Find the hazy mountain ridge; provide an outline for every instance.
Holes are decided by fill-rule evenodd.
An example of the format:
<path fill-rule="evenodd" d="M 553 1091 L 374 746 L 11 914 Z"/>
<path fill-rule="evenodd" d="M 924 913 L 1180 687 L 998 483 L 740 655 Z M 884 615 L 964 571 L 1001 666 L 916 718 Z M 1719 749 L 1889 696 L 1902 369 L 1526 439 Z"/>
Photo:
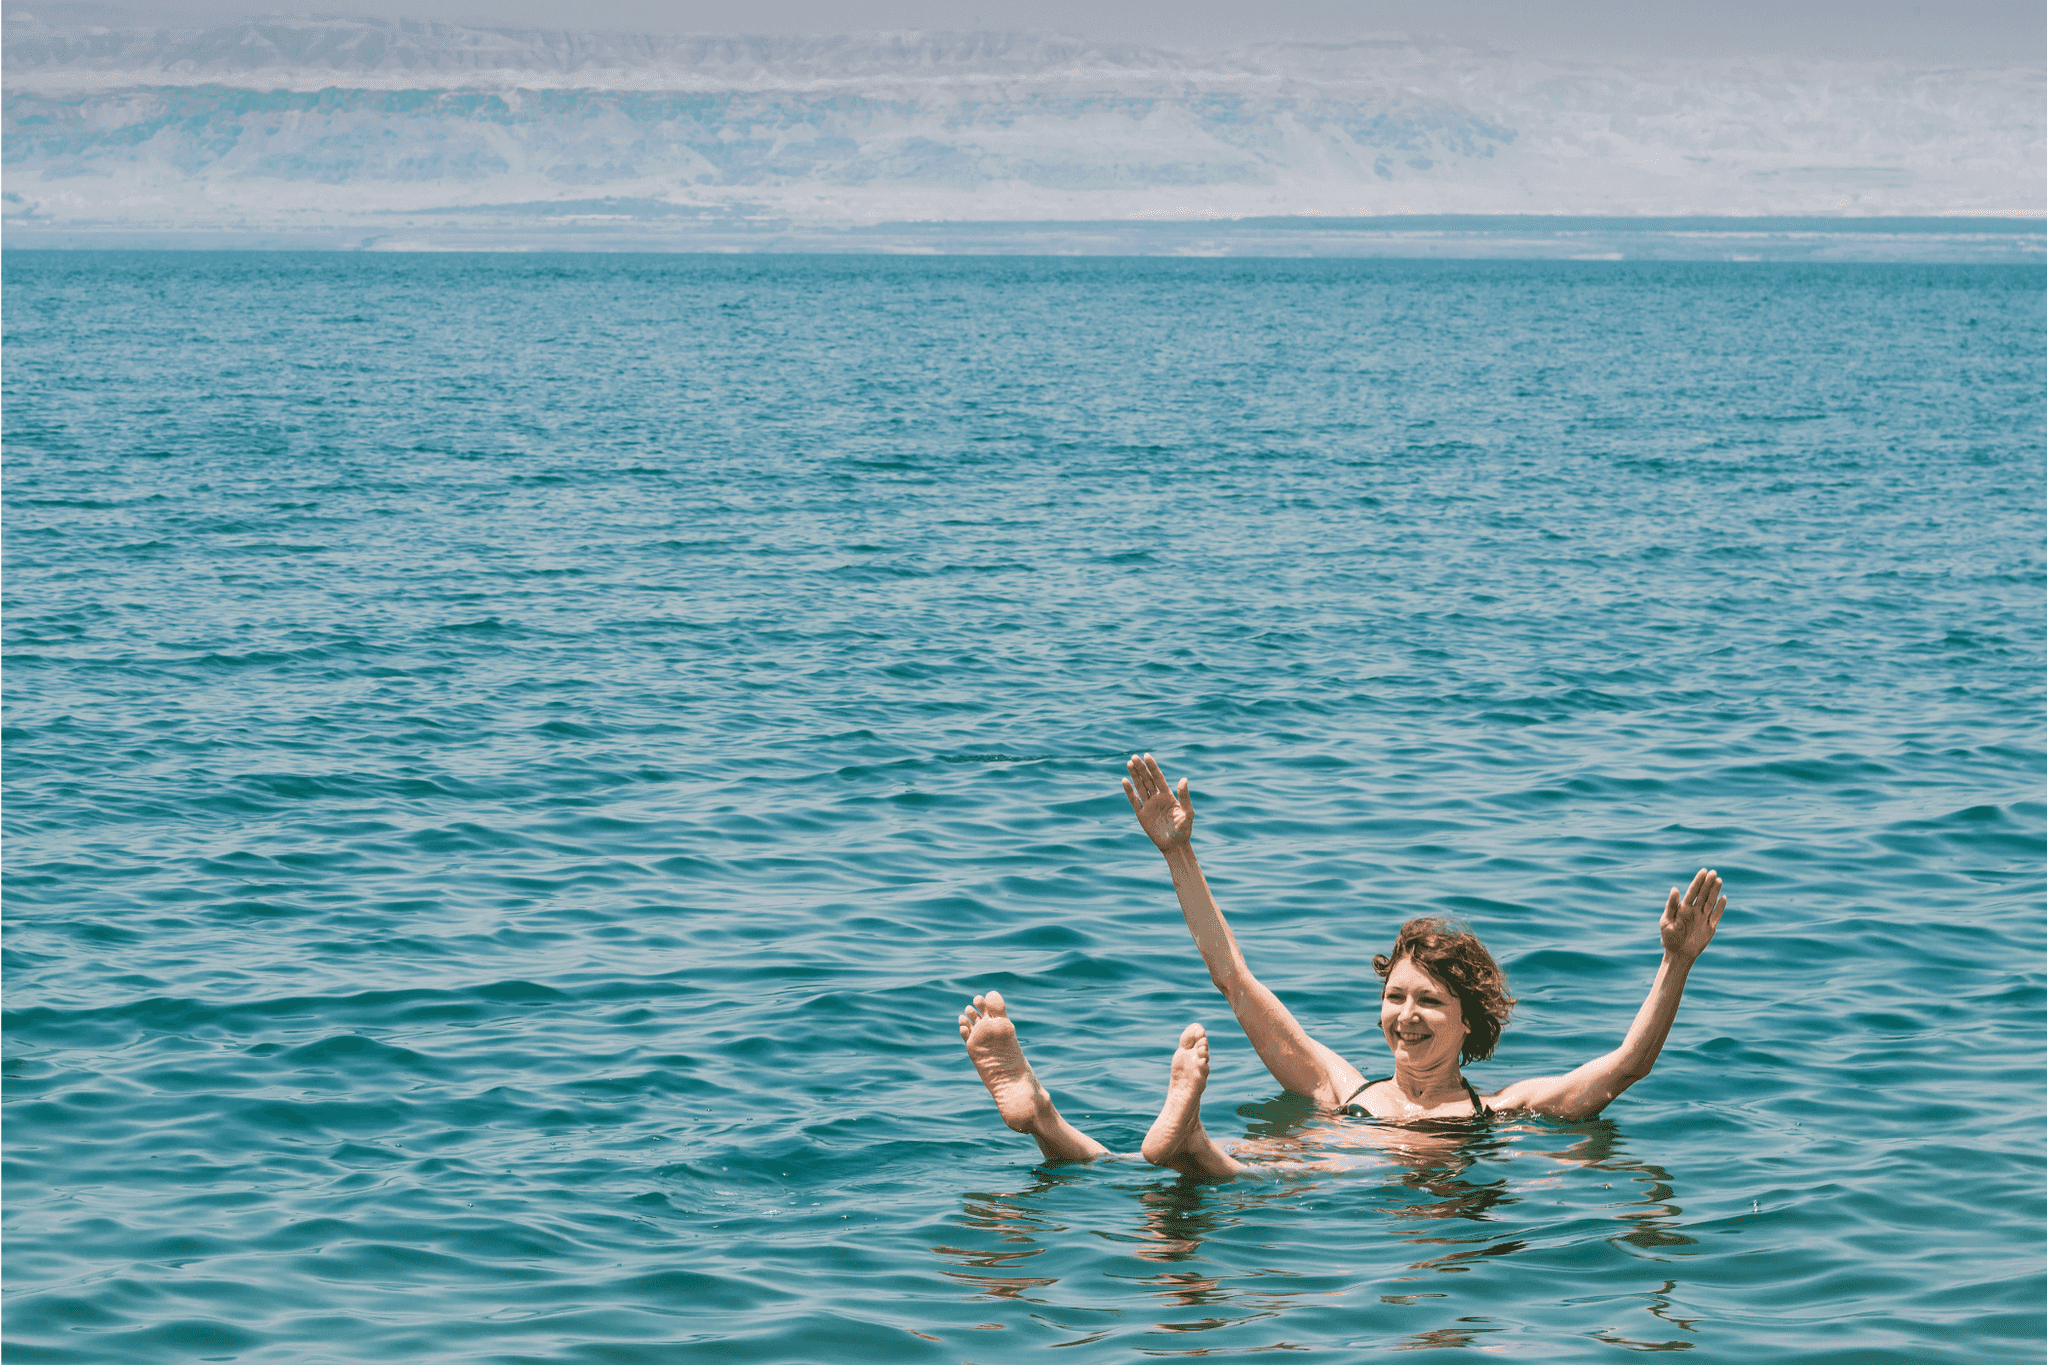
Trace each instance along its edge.
<path fill-rule="evenodd" d="M 63 90 L 218 81 L 291 89 L 345 81 L 366 88 L 435 88 L 500 83 L 526 88 L 575 88 L 624 84 L 639 88 L 733 88 L 842 84 L 872 78 L 916 82 L 964 78 L 1184 77 L 1200 73 L 1175 54 L 1129 45 L 1107 45 L 1037 34 L 900 32 L 811 38 L 752 35 L 660 35 L 562 30 L 476 28 L 426 21 L 305 20 L 251 23 L 207 30 L 64 31 L 12 24 L 0 66 L 10 87 Z"/>
<path fill-rule="evenodd" d="M 1320 213 L 1925 213 L 2038 211 L 2043 195 L 2040 72 L 2026 69 L 1789 62 L 1566 64 L 1390 39 L 1344 45 L 1284 44 L 1197 54 L 1028 34 L 865 34 L 830 38 L 678 37 L 345 21 L 291 21 L 195 32 L 59 32 L 10 16 L 3 68 L 9 215 L 51 222 L 306 223 L 598 196 L 637 203 L 853 223 L 884 218 L 1004 219 Z"/>
<path fill-rule="evenodd" d="M 995 186 L 1020 193 L 1278 188 L 1299 162 L 1314 161 L 1325 181 L 1390 180 L 1454 160 L 1490 159 L 1515 133 L 1460 110 L 1415 101 L 1368 109 L 1336 101 L 1290 101 L 1250 119 L 1239 100 L 1032 96 L 931 105 L 858 96 L 557 90 L 252 92 L 220 87 L 167 87 L 64 101 L 41 96 L 7 96 L 7 165 L 38 168 L 56 191 L 124 167 L 121 178 L 174 199 L 183 183 L 207 185 L 214 198 L 270 183 L 381 189 L 391 207 L 423 207 L 417 188 L 432 202 L 456 205 L 509 198 L 540 200 L 568 191 L 716 197 L 730 191 L 849 191 L 868 199 L 895 191 L 970 194 Z"/>

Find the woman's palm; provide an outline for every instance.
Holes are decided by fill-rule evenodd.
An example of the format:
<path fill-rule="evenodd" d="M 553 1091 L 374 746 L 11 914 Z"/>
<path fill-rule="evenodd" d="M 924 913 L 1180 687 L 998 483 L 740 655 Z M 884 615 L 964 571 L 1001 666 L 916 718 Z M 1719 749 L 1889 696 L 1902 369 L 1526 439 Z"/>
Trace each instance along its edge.
<path fill-rule="evenodd" d="M 1144 831 L 1162 853 L 1189 846 L 1194 822 L 1187 779 L 1180 780 L 1177 792 L 1169 786 L 1156 761 L 1148 754 L 1132 757 L 1127 765 L 1129 775 L 1123 783 L 1125 793 Z"/>
<path fill-rule="evenodd" d="M 1726 898 L 1721 894 L 1723 884 L 1717 871 L 1702 868 L 1682 894 L 1675 886 L 1669 894 L 1660 922 L 1660 936 L 1664 950 L 1673 956 L 1689 962 L 1697 958 L 1710 941 L 1727 906 Z"/>

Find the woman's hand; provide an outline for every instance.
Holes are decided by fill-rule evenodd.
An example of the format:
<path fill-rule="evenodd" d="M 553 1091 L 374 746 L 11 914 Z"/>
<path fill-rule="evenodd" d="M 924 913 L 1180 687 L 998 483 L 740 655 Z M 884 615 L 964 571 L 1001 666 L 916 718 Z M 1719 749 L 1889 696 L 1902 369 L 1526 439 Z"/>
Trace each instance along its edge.
<path fill-rule="evenodd" d="M 1180 780 L 1177 793 L 1168 784 L 1155 759 L 1146 754 L 1130 758 L 1127 767 L 1129 776 L 1123 782 L 1123 789 L 1144 831 L 1163 855 L 1191 846 L 1193 819 L 1187 778 Z"/>
<path fill-rule="evenodd" d="M 1710 941 L 1727 906 L 1726 898 L 1721 895 L 1722 882 L 1716 870 L 1701 869 L 1683 894 L 1675 887 L 1671 889 L 1660 921 L 1660 937 L 1664 951 L 1670 958 L 1688 965 L 1702 953 Z"/>

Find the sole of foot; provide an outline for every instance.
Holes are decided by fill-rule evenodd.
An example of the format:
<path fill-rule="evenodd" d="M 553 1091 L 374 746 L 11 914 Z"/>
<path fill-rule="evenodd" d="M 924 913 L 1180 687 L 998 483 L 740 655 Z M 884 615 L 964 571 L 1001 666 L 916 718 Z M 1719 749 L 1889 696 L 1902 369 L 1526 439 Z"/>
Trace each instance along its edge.
<path fill-rule="evenodd" d="M 976 997 L 959 1015 L 959 1032 L 980 1077 L 994 1100 L 1006 1125 L 1016 1132 L 1035 1132 L 1050 1107 L 1049 1098 L 1025 1057 L 1001 995 L 993 991 Z"/>

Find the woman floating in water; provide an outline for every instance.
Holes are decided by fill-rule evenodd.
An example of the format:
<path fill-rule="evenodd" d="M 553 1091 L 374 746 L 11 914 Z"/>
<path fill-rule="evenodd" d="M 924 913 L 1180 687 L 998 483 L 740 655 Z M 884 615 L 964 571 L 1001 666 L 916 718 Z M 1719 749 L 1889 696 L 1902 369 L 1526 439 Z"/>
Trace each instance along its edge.
<path fill-rule="evenodd" d="M 1281 1086 L 1334 1112 L 1359 1109 L 1372 1117 L 1399 1122 L 1485 1118 L 1492 1113 L 1523 1112 L 1570 1120 L 1590 1118 L 1652 1069 L 1672 1025 L 1690 968 L 1709 943 L 1726 907 L 1718 872 L 1702 869 L 1686 891 L 1670 890 L 1659 924 L 1664 957 L 1650 991 L 1620 1047 L 1563 1075 L 1521 1080 L 1483 1097 L 1462 1076 L 1459 1064 L 1490 1057 L 1513 1004 L 1499 967 L 1477 937 L 1443 920 L 1419 917 L 1403 925 L 1391 952 L 1372 960 L 1383 983 L 1379 1023 L 1394 1058 L 1393 1076 L 1371 1081 L 1334 1051 L 1310 1038 L 1273 992 L 1252 976 L 1191 849 L 1193 818 L 1186 778 L 1173 791 L 1150 754 L 1130 759 L 1124 789 L 1141 826 L 1166 858 L 1184 917 L 1212 977 L 1265 1065 Z M 1063 1119 L 1023 1055 L 1001 996 L 991 991 L 962 1012 L 958 1027 L 976 1067 L 1010 1129 L 1031 1134 L 1048 1159 L 1093 1159 L 1107 1150 Z M 1145 1160 L 1189 1174 L 1220 1177 L 1242 1168 L 1202 1127 L 1198 1106 L 1211 1069 L 1203 1026 L 1189 1024 L 1173 1057 L 1167 1100 L 1141 1146 Z"/>

